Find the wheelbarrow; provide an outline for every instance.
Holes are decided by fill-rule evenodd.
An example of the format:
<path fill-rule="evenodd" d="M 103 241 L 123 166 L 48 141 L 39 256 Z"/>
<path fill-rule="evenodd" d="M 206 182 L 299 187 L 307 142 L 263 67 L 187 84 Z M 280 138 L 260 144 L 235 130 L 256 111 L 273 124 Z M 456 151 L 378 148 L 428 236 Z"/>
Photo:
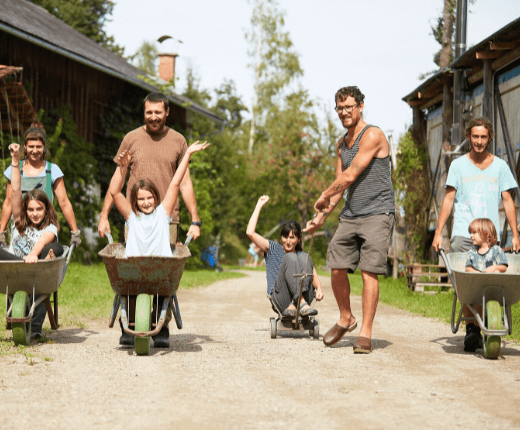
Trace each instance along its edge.
<path fill-rule="evenodd" d="M 11 327 L 15 345 L 29 345 L 31 334 L 31 323 L 35 309 L 40 303 L 45 302 L 49 320 L 52 329 L 57 330 L 59 326 L 58 321 L 58 289 L 63 280 L 75 245 L 69 247 L 64 246 L 64 251 L 62 256 L 49 260 L 40 260 L 34 264 L 28 264 L 23 261 L 0 261 L 0 284 L 6 288 L 6 316 L 7 328 Z M 50 296 L 53 295 L 54 310 L 51 305 Z M 41 296 L 35 300 L 36 294 Z"/>
<path fill-rule="evenodd" d="M 192 236 L 188 237 L 185 244 L 177 244 L 172 257 L 159 257 L 153 256 L 124 258 L 125 248 L 121 243 L 113 243 L 112 235 L 105 233 L 110 243 L 98 253 L 102 257 L 115 296 L 109 320 L 109 327 L 113 327 L 120 307 L 121 311 L 121 323 L 125 332 L 135 337 L 134 342 L 135 351 L 137 355 L 148 355 L 150 346 L 150 337 L 157 335 L 165 323 L 168 307 L 171 306 L 178 329 L 182 329 L 182 321 L 176 293 L 181 279 L 186 261 L 191 255 L 188 246 Z M 130 296 L 137 296 L 135 304 L 135 324 L 129 323 L 130 307 Z M 152 321 L 151 295 L 157 302 L 155 317 Z M 159 316 L 159 298 L 164 298 Z"/>
<path fill-rule="evenodd" d="M 467 253 L 453 253 L 446 255 L 441 248 L 440 253 L 444 261 L 453 286 L 455 291 L 451 319 L 451 329 L 453 333 L 457 333 L 461 321 L 476 321 L 484 335 L 484 357 L 490 359 L 495 359 L 499 356 L 501 347 L 501 337 L 512 333 L 511 306 L 520 300 L 520 255 L 512 254 L 506 254 L 508 262 L 508 270 L 504 273 L 478 273 L 465 271 L 465 265 L 467 258 Z M 465 305 L 472 311 L 473 317 L 462 317 L 462 311 Z M 483 312 L 482 318 L 473 306 L 482 304 Z M 461 305 L 457 318 L 456 313 L 457 299 Z"/>

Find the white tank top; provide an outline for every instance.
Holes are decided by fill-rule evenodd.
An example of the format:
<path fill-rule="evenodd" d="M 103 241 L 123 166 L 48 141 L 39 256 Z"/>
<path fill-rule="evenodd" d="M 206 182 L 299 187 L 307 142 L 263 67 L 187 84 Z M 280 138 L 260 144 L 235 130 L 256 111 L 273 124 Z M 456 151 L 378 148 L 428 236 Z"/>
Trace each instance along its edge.
<path fill-rule="evenodd" d="M 165 211 L 161 203 L 151 214 L 145 214 L 140 212 L 138 217 L 133 210 L 128 220 L 128 234 L 125 253 L 125 257 L 146 256 L 152 256 L 172 257 L 172 252 L 170 246 L 170 237 L 169 226 L 170 220 Z"/>

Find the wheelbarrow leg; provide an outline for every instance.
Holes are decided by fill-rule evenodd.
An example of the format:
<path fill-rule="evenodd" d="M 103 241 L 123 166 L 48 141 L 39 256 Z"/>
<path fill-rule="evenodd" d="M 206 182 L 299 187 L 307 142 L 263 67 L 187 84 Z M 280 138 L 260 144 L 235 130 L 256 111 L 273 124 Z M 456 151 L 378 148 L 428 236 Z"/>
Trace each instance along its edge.
<path fill-rule="evenodd" d="M 176 294 L 174 294 L 173 297 L 173 301 L 171 304 L 172 308 L 172 312 L 174 316 L 176 323 L 177 327 L 179 330 L 183 328 L 182 318 L 181 317 L 180 310 Z"/>
<path fill-rule="evenodd" d="M 47 311 L 48 316 L 51 327 L 53 330 L 57 330 L 58 326 L 55 319 L 51 303 L 48 295 L 45 299 L 45 304 Z"/>
<path fill-rule="evenodd" d="M 54 316 L 56 327 L 59 327 L 58 314 L 58 291 L 57 291 L 53 293 L 54 305 Z"/>

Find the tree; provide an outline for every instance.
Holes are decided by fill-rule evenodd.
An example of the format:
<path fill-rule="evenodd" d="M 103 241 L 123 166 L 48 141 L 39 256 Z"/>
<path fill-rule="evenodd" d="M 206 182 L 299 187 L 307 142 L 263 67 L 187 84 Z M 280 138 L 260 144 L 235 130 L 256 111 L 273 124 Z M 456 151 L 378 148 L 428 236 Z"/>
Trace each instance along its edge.
<path fill-rule="evenodd" d="M 275 0 L 256 0 L 251 20 L 252 30 L 247 36 L 251 46 L 250 54 L 256 58 L 257 80 L 256 84 L 257 102 L 253 109 L 253 117 L 255 122 L 254 145 L 255 150 L 250 162 L 252 178 L 257 186 L 261 184 L 262 188 L 261 194 L 270 194 L 274 205 L 280 205 L 284 214 L 293 212 L 293 218 L 304 225 L 313 213 L 313 204 L 317 195 L 333 181 L 335 173 L 334 153 L 338 133 L 326 113 L 326 127 L 320 127 L 315 104 L 298 81 L 303 73 L 300 65 L 299 58 L 288 33 L 284 31 L 284 13 L 278 9 Z M 279 220 L 285 218 L 279 213 Z"/>
<path fill-rule="evenodd" d="M 113 36 L 108 36 L 104 29 L 105 23 L 109 21 L 109 16 L 112 14 L 115 3 L 110 0 L 29 0 L 33 3 L 45 9 L 50 13 L 76 30 L 100 44 L 104 47 L 122 57 L 124 54 L 124 48 L 116 44 Z"/>
<path fill-rule="evenodd" d="M 418 145 L 412 137 L 412 133 L 409 129 L 406 134 L 399 139 L 399 151 L 397 157 L 397 167 L 393 174 L 393 180 L 394 186 L 397 191 L 398 203 L 404 211 L 404 223 L 407 228 L 406 240 L 408 243 L 414 261 L 422 261 L 425 256 L 427 233 L 427 227 L 429 212 L 424 210 L 425 197 L 430 195 L 429 175 L 427 174 L 428 164 L 428 154 L 426 145 Z"/>
<path fill-rule="evenodd" d="M 457 0 L 443 0 L 443 10 L 442 15 L 437 18 L 436 25 L 431 27 L 432 34 L 437 42 L 441 45 L 441 49 L 434 54 L 433 62 L 441 69 L 448 67 L 450 63 L 454 60 L 453 55 L 454 51 L 455 33 L 455 17 Z M 419 79 L 424 79 L 428 76 L 434 74 L 436 70 L 419 75 Z M 469 0 L 470 4 L 475 4 L 477 0 Z"/>
<path fill-rule="evenodd" d="M 131 58 L 137 68 L 146 72 L 148 75 L 155 76 L 157 75 L 157 57 L 158 51 L 156 46 L 154 42 L 149 42 L 145 40 L 141 46 L 137 51 Z"/>
<path fill-rule="evenodd" d="M 246 38 L 251 44 L 250 56 L 255 59 L 255 98 L 253 106 L 249 148 L 249 154 L 253 151 L 256 124 L 262 124 L 262 116 L 265 111 L 275 100 L 292 81 L 302 75 L 303 71 L 300 66 L 298 54 L 294 50 L 293 45 L 288 32 L 283 32 L 284 20 L 284 13 L 278 10 L 275 0 L 253 0 L 254 7 L 251 22 L 252 27 L 250 32 L 246 34 Z"/>

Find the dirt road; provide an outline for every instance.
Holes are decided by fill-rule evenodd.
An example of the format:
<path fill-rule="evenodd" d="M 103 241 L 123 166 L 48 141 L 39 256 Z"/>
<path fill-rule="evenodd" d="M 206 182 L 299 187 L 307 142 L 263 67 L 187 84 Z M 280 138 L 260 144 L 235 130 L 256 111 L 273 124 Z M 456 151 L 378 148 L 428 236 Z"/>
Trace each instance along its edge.
<path fill-rule="evenodd" d="M 209 287 L 179 293 L 179 301 L 185 326 L 183 330 L 172 329 L 170 350 L 151 349 L 150 356 L 138 357 L 129 349 L 118 347 L 119 329 L 109 329 L 105 322 L 93 322 L 88 329 L 62 329 L 50 335 L 56 343 L 41 344 L 34 348 L 33 366 L 22 356 L 0 358 L 0 429 L 77 429 L 341 429 L 346 428 L 369 429 L 453 428 L 492 429 L 520 428 L 520 346 L 503 345 L 501 358 L 494 361 L 484 359 L 480 353 L 468 354 L 462 351 L 463 332 L 453 336 L 448 326 L 380 304 L 374 328 L 374 351 L 369 355 L 353 355 L 352 348 L 359 328 L 332 349 L 304 334 L 290 334 L 270 340 L 269 319 L 272 315 L 265 294 L 265 273 L 249 272 L 250 277 L 217 283 Z M 338 313 L 328 279 L 322 278 L 326 300 L 318 305 L 321 335 L 336 322 Z M 353 310 L 361 321 L 361 298 L 353 297 Z"/>

